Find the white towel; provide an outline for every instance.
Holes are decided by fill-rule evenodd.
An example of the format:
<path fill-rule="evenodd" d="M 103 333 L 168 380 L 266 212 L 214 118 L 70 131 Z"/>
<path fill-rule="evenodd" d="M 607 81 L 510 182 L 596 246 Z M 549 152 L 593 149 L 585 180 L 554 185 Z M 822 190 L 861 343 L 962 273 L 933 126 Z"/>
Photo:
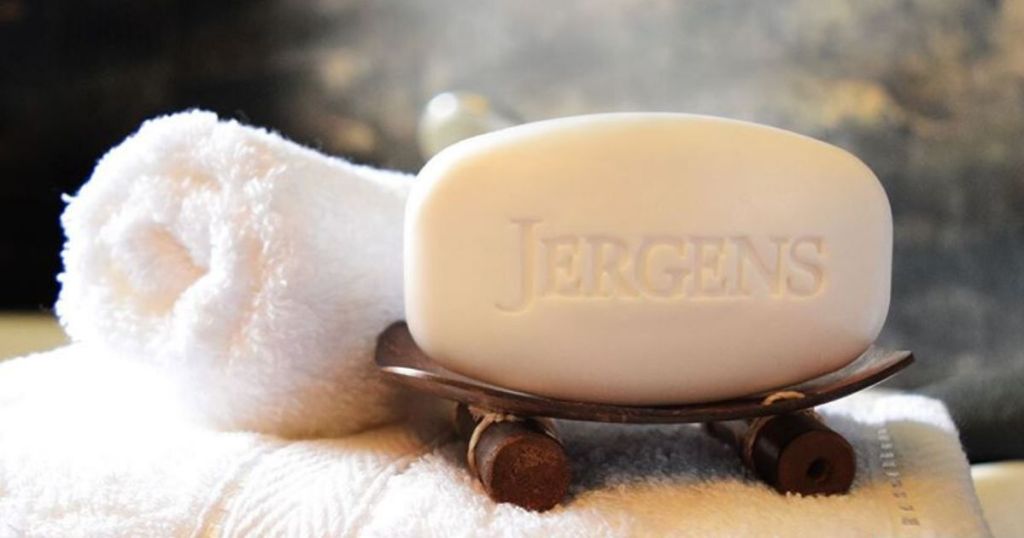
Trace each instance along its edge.
<path fill-rule="evenodd" d="M 164 375 L 175 377 L 181 398 L 189 402 L 196 418 L 219 427 L 300 436 L 342 434 L 386 421 L 395 415 L 394 393 L 381 382 L 370 362 L 377 335 L 391 322 L 402 318 L 401 225 L 409 176 L 350 164 L 300 146 L 266 131 L 220 120 L 209 112 L 188 112 L 152 120 L 101 159 L 90 179 L 70 201 L 62 220 L 67 237 L 64 253 L 65 268 L 57 311 L 70 336 L 77 341 L 101 343 L 120 354 L 162 366 Z"/>
<path fill-rule="evenodd" d="M 849 438 L 857 452 L 857 478 L 849 496 L 819 497 L 780 496 L 745 471 L 732 451 L 692 426 L 620 426 L 560 422 L 576 476 L 569 499 L 545 514 L 490 501 L 464 468 L 461 443 L 454 440 L 444 424 L 392 425 L 337 439 L 294 441 L 251 433 L 215 432 L 185 423 L 161 377 L 136 364 L 107 359 L 99 349 L 78 345 L 0 364 L 0 536 L 83 537 L 134 536 L 387 536 L 546 536 L 692 536 L 967 537 L 988 536 L 954 427 L 940 402 L 912 395 L 860 394 L 823 407 L 826 422 Z"/>

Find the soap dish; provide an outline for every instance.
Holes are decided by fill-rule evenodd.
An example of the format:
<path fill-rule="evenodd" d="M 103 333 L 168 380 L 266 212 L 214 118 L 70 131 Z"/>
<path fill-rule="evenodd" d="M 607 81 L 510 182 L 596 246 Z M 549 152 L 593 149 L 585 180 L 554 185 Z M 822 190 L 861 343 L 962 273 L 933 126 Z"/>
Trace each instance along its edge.
<path fill-rule="evenodd" d="M 506 389 L 450 371 L 434 362 L 417 346 L 404 322 L 396 322 L 379 336 L 375 357 L 378 368 L 386 377 L 420 391 L 457 402 L 454 427 L 468 440 L 467 465 L 490 496 L 498 502 L 510 502 L 532 510 L 546 510 L 559 503 L 568 489 L 570 478 L 568 458 L 549 418 L 616 423 L 702 423 L 709 433 L 734 446 L 745 464 L 770 486 L 783 493 L 834 494 L 847 492 L 853 480 L 855 465 L 853 449 L 843 437 L 823 424 L 812 408 L 869 387 L 887 379 L 913 362 L 913 353 L 872 347 L 842 369 L 786 387 L 734 399 L 677 405 L 635 406 L 561 400 Z"/>

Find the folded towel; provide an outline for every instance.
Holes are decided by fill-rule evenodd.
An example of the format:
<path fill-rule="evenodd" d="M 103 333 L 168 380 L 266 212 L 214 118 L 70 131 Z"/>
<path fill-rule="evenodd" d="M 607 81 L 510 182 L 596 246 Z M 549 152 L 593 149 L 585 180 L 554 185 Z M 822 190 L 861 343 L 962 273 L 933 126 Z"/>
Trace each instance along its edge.
<path fill-rule="evenodd" d="M 62 220 L 67 237 L 63 255 L 65 264 L 57 312 L 72 340 L 101 343 L 117 353 L 163 366 L 163 373 L 176 379 L 180 397 L 190 403 L 196 417 L 218 427 L 300 436 L 342 434 L 386 421 L 395 415 L 394 391 L 381 382 L 369 360 L 379 331 L 402 316 L 401 225 L 409 177 L 359 166 L 302 147 L 266 131 L 223 121 L 208 112 L 188 112 L 152 120 L 101 159 L 91 178 L 70 201 Z"/>
<path fill-rule="evenodd" d="M 744 471 L 733 451 L 692 426 L 627 426 L 560 422 L 576 478 L 566 503 L 544 514 L 490 501 L 463 466 L 464 444 L 455 440 L 443 422 L 420 421 L 418 426 L 396 424 L 337 439 L 290 441 L 264 434 L 217 432 L 192 425 L 182 418 L 161 376 L 136 363 L 111 359 L 99 348 L 77 345 L 0 364 L 0 536 L 551 536 L 909 536 L 988 536 L 954 427 L 940 402 L 918 396 L 862 393 L 820 408 L 826 422 L 853 442 L 857 456 L 857 478 L 849 496 L 805 497 L 779 495 Z"/>

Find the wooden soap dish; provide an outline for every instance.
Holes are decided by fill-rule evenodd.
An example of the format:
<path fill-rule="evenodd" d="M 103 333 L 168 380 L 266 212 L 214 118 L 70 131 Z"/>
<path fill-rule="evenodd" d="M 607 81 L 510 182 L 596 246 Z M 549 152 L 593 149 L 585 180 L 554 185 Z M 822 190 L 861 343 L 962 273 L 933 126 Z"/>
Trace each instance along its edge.
<path fill-rule="evenodd" d="M 378 367 L 387 377 L 418 390 L 457 402 L 454 427 L 469 443 L 466 462 L 490 496 L 498 502 L 510 502 L 534 510 L 545 510 L 558 504 L 567 492 L 570 480 L 570 465 L 563 447 L 548 418 L 617 423 L 703 423 L 708 432 L 735 447 L 745 465 L 778 491 L 805 494 L 845 494 L 853 480 L 855 465 L 853 449 L 844 438 L 823 424 L 812 407 L 852 394 L 886 379 L 914 362 L 910 351 L 891 351 L 873 347 L 842 369 L 798 384 L 746 397 L 715 402 L 662 406 L 630 406 L 559 400 L 505 389 L 452 372 L 433 362 L 415 343 L 404 322 L 396 322 L 379 336 L 375 359 Z"/>

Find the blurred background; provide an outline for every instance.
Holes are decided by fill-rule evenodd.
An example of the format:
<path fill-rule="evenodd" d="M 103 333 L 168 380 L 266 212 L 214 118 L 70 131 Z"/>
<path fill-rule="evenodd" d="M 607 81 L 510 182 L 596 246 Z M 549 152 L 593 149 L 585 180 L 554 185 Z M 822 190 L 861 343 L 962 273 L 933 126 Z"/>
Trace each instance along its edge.
<path fill-rule="evenodd" d="M 416 144 L 417 117 L 436 93 L 456 88 L 479 92 L 525 120 L 604 111 L 655 110 L 712 114 L 763 122 L 825 139 L 860 156 L 880 177 L 890 196 L 896 224 L 893 300 L 883 344 L 915 350 L 919 363 L 890 384 L 942 396 L 951 405 L 974 461 L 1024 456 L 1024 415 L 1020 404 L 1024 369 L 1024 0 L 827 0 L 590 1 L 520 2 L 269 0 L 203 2 L 182 0 L 0 0 L 0 259 L 7 282 L 0 290 L 0 305 L 10 319 L 26 319 L 16 312 L 46 312 L 54 302 L 60 265 L 62 193 L 74 193 L 99 157 L 150 117 L 195 106 L 276 130 L 304 144 L 360 162 L 415 172 L 423 162 Z M 7 355 L 61 341 L 47 318 L 31 317 L 37 325 L 0 325 Z"/>

